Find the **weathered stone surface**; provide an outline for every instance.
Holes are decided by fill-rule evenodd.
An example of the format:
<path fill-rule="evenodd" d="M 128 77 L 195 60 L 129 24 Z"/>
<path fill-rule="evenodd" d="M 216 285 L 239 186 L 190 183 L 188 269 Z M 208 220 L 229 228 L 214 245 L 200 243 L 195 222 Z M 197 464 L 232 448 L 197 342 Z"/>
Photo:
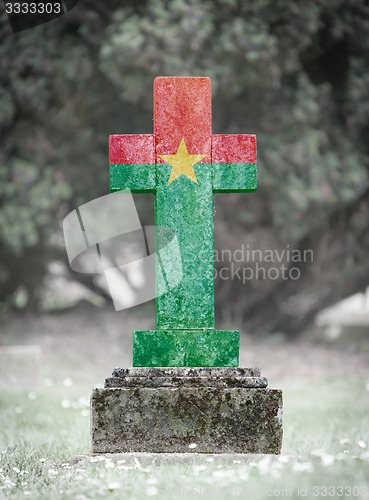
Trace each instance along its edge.
<path fill-rule="evenodd" d="M 260 368 L 238 367 L 134 367 L 122 368 L 118 367 L 113 370 L 112 377 L 124 377 L 128 376 L 139 377 L 163 377 L 167 376 L 178 377 L 240 377 L 261 377 L 261 372 Z"/>
<path fill-rule="evenodd" d="M 179 453 L 188 452 L 192 443 L 196 444 L 194 451 L 202 453 L 280 453 L 282 441 L 282 394 L 281 390 L 238 388 L 195 387 L 179 387 L 141 388 L 112 388 L 94 389 L 91 398 L 91 412 L 92 451 L 96 453 L 137 452 L 156 452 Z"/>
<path fill-rule="evenodd" d="M 143 377 L 111 377 L 106 379 L 105 383 L 105 387 L 180 387 L 184 386 L 189 387 L 237 387 L 260 388 L 266 388 L 268 384 L 266 377 L 232 377 L 222 378 L 216 377 L 212 378 L 206 377 L 153 377 L 149 378 Z"/>
<path fill-rule="evenodd" d="M 112 377 L 106 379 L 105 383 L 105 387 L 181 387 L 238 387 L 261 388 L 267 387 L 268 383 L 266 378 L 260 376 L 260 370 L 256 368 L 210 367 L 198 367 L 190 368 L 186 367 L 166 368 L 161 367 L 143 368 L 118 368 L 114 369 Z"/>
<path fill-rule="evenodd" d="M 133 336 L 133 367 L 200 367 L 237 367 L 239 362 L 239 331 L 205 330 L 181 330 L 160 330 L 134 331 Z"/>

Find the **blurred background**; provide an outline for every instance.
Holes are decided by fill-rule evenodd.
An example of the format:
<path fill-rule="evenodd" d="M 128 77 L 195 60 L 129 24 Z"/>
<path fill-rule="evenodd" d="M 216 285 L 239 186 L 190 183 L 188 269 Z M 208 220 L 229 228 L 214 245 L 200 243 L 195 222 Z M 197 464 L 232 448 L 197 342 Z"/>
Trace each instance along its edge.
<path fill-rule="evenodd" d="M 89 336 L 87 351 L 91 362 L 94 338 L 108 342 L 112 335 L 131 332 L 142 324 L 154 328 L 154 301 L 116 313 L 110 298 L 95 276 L 71 271 L 66 257 L 61 224 L 67 214 L 80 205 L 108 193 L 108 134 L 152 133 L 152 87 L 155 76 L 209 76 L 212 82 L 213 133 L 256 133 L 258 141 L 258 191 L 253 194 L 218 194 L 214 196 L 215 268 L 227 268 L 231 277 L 231 264 L 242 270 L 247 268 L 247 279 L 221 279 L 219 273 L 215 282 L 216 328 L 236 328 L 250 337 L 270 335 L 275 341 L 296 338 L 307 332 L 314 337 L 335 340 L 347 334 L 367 339 L 369 332 L 369 299 L 366 291 L 369 281 L 369 7 L 364 0 L 311 0 L 304 2 L 265 0 L 143 0 L 95 2 L 84 0 L 62 18 L 13 35 L 4 12 L 0 15 L 0 136 L 0 345 L 32 344 L 32 336 L 44 332 L 44 343 L 52 352 L 56 334 L 62 335 L 67 355 L 79 357 L 72 341 L 79 332 Z M 142 224 L 153 224 L 153 195 L 134 195 Z M 256 273 L 257 266 L 264 268 L 264 273 Z"/>

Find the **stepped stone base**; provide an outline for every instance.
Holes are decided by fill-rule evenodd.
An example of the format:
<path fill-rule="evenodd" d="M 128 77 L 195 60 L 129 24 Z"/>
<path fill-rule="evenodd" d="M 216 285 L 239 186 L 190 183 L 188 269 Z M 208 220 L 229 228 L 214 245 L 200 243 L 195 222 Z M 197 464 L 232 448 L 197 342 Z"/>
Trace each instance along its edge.
<path fill-rule="evenodd" d="M 92 453 L 148 452 L 153 453 L 187 453 L 192 451 L 199 453 L 261 453 L 276 454 L 280 453 L 282 442 L 282 391 L 266 388 L 267 382 L 258 369 L 243 368 L 137 368 L 115 369 L 112 377 L 107 379 L 103 389 L 94 389 L 91 398 L 91 421 Z"/>

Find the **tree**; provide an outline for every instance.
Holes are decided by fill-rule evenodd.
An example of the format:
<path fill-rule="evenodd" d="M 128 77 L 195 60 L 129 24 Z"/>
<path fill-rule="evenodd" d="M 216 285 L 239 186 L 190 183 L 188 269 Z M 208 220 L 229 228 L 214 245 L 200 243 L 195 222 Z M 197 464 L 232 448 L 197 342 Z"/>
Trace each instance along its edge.
<path fill-rule="evenodd" d="M 107 2 L 103 8 L 87 1 L 56 21 L 13 37 L 5 34 L 6 26 L 2 27 L 4 42 L 1 47 L 3 64 L 2 109 L 4 183 L 3 204 L 0 227 L 9 228 L 11 217 L 8 212 L 12 207 L 19 246 L 17 255 L 9 229 L 2 233 L 2 259 L 5 269 L 0 276 L 3 299 L 15 290 L 9 284 L 24 281 L 26 256 L 35 251 L 43 261 L 36 275 L 46 272 L 45 261 L 56 258 L 49 235 L 55 230 L 55 214 L 65 213 L 69 208 L 107 192 L 107 136 L 111 133 L 151 133 L 152 103 L 152 81 L 156 75 L 206 75 L 212 77 L 214 133 L 256 132 L 258 139 L 259 163 L 259 189 L 255 195 L 216 195 L 215 241 L 217 250 L 230 249 L 241 274 L 241 278 L 216 281 L 217 320 L 242 326 L 251 333 L 261 331 L 282 331 L 294 333 L 304 327 L 321 308 L 365 287 L 369 282 L 368 247 L 369 148 L 367 141 L 369 122 L 368 8 L 363 0 L 313 0 L 302 5 L 285 0 L 249 2 L 238 0 L 153 0 L 149 2 Z M 34 183 L 47 193 L 42 207 L 16 189 L 15 172 L 27 170 L 26 163 L 33 165 Z M 265 279 L 243 279 L 243 268 L 255 269 L 257 263 L 267 271 L 273 267 L 299 270 L 299 279 L 284 279 L 280 270 L 276 279 L 268 273 Z M 243 245 L 248 250 L 263 250 L 263 262 L 236 261 L 233 253 Z M 40 222 L 32 215 L 33 238 L 27 233 L 30 225 L 21 214 L 21 204 L 44 215 Z M 313 251 L 313 261 L 287 261 L 287 251 Z M 275 253 L 286 251 L 281 262 L 265 262 L 266 249 Z M 224 259 L 216 261 L 217 271 L 232 264 Z M 13 259 L 15 271 L 10 279 L 5 275 Z M 32 295 L 40 279 L 27 285 Z M 31 194 L 25 183 L 23 193 Z"/>

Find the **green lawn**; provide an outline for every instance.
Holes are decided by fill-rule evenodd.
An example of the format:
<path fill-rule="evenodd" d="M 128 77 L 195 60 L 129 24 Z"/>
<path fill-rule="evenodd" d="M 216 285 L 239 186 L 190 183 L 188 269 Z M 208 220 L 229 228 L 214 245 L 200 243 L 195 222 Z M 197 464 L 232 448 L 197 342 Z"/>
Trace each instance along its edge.
<path fill-rule="evenodd" d="M 90 498 L 133 499 L 155 497 L 162 499 L 183 498 L 214 499 L 287 497 L 291 498 L 318 497 L 369 498 L 369 393 L 363 380 L 342 378 L 326 379 L 321 385 L 309 386 L 307 382 L 296 382 L 284 386 L 284 438 L 283 453 L 279 459 L 259 458 L 248 464 L 237 463 L 221 464 L 215 459 L 206 456 L 192 465 L 167 465 L 143 464 L 138 460 L 128 464 L 103 460 L 71 465 L 70 460 L 74 455 L 89 453 L 89 429 L 88 398 L 91 387 L 81 386 L 44 388 L 37 391 L 0 391 L 0 498 L 65 499 L 81 500 Z"/>

